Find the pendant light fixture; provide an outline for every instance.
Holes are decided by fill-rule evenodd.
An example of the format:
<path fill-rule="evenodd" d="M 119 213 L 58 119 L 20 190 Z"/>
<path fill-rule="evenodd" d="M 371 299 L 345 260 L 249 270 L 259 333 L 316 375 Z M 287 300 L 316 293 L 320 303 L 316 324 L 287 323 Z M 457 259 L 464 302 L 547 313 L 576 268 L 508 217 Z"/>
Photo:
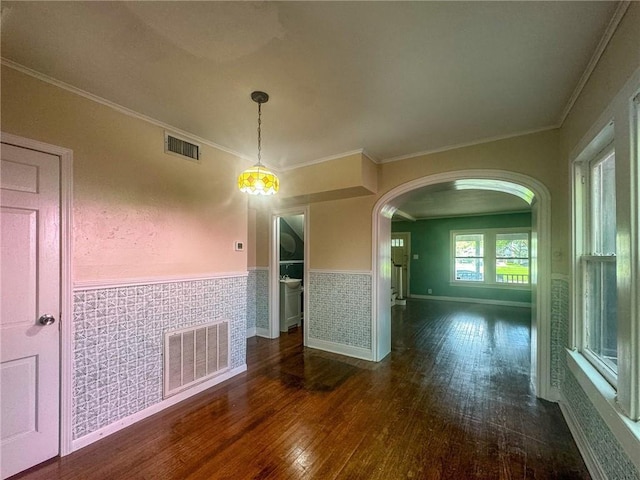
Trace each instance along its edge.
<path fill-rule="evenodd" d="M 261 105 L 267 102 L 269 98 L 267 93 L 259 91 L 254 91 L 251 95 L 252 100 L 258 104 L 258 156 L 258 163 L 241 173 L 238 178 L 238 186 L 241 191 L 253 195 L 274 195 L 279 189 L 279 180 L 277 176 L 262 165 L 261 160 Z"/>

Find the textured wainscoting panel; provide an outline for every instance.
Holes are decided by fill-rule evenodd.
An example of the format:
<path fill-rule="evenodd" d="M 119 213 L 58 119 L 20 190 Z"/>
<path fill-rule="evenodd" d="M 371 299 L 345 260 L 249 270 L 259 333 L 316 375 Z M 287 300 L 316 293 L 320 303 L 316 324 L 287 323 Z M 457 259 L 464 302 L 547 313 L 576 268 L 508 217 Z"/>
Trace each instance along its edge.
<path fill-rule="evenodd" d="M 372 280 L 370 274 L 352 273 L 315 272 L 310 273 L 310 283 L 308 287 L 309 297 L 310 322 L 308 326 L 310 338 L 367 349 L 371 349 L 371 292 Z"/>
<path fill-rule="evenodd" d="M 561 386 L 564 374 L 564 363 L 565 354 L 564 350 L 568 345 L 568 332 L 569 326 L 568 322 L 569 310 L 569 285 L 567 280 L 561 279 L 553 279 L 551 287 L 551 381 L 552 387 L 558 388 Z"/>
<path fill-rule="evenodd" d="M 570 405 L 580 426 L 589 442 L 592 451 L 598 462 L 609 479 L 624 480 L 640 480 L 640 474 L 602 418 L 593 406 L 573 375 L 567 370 L 563 385 L 563 393 L 566 400 Z"/>
<path fill-rule="evenodd" d="M 248 272 L 247 283 L 247 326 L 246 324 L 247 330 L 255 329 L 256 325 L 256 292 L 257 270 L 251 270 Z"/>
<path fill-rule="evenodd" d="M 551 376 L 552 386 L 560 388 L 565 399 L 570 406 L 589 444 L 590 449 L 602 469 L 610 479 L 630 480 L 640 480 L 640 474 L 583 390 L 567 365 L 565 349 L 568 345 L 569 319 L 569 284 L 567 280 L 553 278 L 552 283 L 552 295 L 551 312 L 552 316 L 551 361 Z"/>
<path fill-rule="evenodd" d="M 269 271 L 265 269 L 255 271 L 256 277 L 256 288 L 255 293 L 256 311 L 255 316 L 256 314 L 255 327 L 263 329 L 269 329 Z"/>
<path fill-rule="evenodd" d="M 77 439 L 162 401 L 162 356 L 164 331 L 205 323 L 224 318 L 229 319 L 231 332 L 230 369 L 240 367 L 246 363 L 246 338 L 247 276 L 224 278 L 75 291 L 74 296 L 74 347 L 73 438 Z"/>

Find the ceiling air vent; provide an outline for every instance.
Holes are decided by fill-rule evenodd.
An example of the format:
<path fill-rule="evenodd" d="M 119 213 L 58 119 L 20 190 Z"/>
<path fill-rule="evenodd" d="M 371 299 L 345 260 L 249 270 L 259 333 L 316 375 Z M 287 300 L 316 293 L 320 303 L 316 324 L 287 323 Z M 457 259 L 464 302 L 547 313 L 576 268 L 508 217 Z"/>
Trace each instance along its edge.
<path fill-rule="evenodd" d="M 173 154 L 185 158 L 195 161 L 199 161 L 200 157 L 201 146 L 197 144 L 169 132 L 165 132 L 165 153 Z"/>

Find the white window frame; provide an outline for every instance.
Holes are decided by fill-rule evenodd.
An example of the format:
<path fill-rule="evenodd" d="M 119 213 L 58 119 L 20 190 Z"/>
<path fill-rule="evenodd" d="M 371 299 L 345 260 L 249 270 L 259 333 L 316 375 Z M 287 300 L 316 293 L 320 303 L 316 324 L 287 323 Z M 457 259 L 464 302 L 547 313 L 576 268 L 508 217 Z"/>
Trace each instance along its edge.
<path fill-rule="evenodd" d="M 455 286 L 495 288 L 518 290 L 531 290 L 531 227 L 510 227 L 508 228 L 494 228 L 476 229 L 454 230 L 450 231 L 450 285 Z M 529 244 L 529 281 L 526 283 L 518 283 L 496 282 L 496 240 L 498 234 L 508 234 L 510 233 L 527 233 Z M 460 280 L 456 279 L 455 270 L 456 258 L 456 235 L 470 235 L 472 234 L 483 235 L 484 251 L 483 259 L 484 265 L 484 280 Z"/>
<path fill-rule="evenodd" d="M 456 283 L 468 285 L 481 285 L 486 282 L 487 274 L 486 267 L 487 245 L 487 236 L 485 230 L 468 230 L 464 231 L 450 231 L 451 239 L 451 279 L 452 283 Z M 483 271 L 483 280 L 461 280 L 456 278 L 456 272 L 455 274 L 457 259 L 459 258 L 482 259 L 484 268 Z M 482 236 L 483 250 L 483 255 L 481 256 L 458 257 L 456 254 L 456 237 L 459 235 L 477 235 Z"/>
<path fill-rule="evenodd" d="M 567 361 L 570 370 L 606 423 L 627 451 L 640 451 L 640 243 L 640 150 L 639 146 L 640 128 L 640 70 L 620 91 L 580 142 L 576 146 L 570 156 L 572 172 L 572 276 L 570 346 L 567 353 Z M 603 373 L 595 368 L 583 350 L 585 317 L 583 312 L 581 255 L 587 251 L 583 232 L 588 231 L 585 227 L 585 204 L 581 200 L 587 187 L 582 182 L 582 169 L 585 162 L 595 158 L 612 141 L 615 149 L 616 165 L 616 255 L 618 339 L 618 375 L 615 389 Z M 614 122 L 616 128 L 614 137 L 613 130 Z"/>
<path fill-rule="evenodd" d="M 588 297 L 586 290 L 587 278 L 587 263 L 616 263 L 616 257 L 608 252 L 595 252 L 593 233 L 592 204 L 593 199 L 591 184 L 592 168 L 601 163 L 613 154 L 615 159 L 613 122 L 612 121 L 600 136 L 598 148 L 601 144 L 605 144 L 597 153 L 586 157 L 581 161 L 574 164 L 575 173 L 574 178 L 578 183 L 574 188 L 575 195 L 574 204 L 580 220 L 576 225 L 575 235 L 577 240 L 576 244 L 578 248 L 576 253 L 579 257 L 578 270 L 579 281 L 575 288 L 580 298 L 576 305 L 581 320 L 579 329 L 577 346 L 579 351 L 613 387 L 617 388 L 618 373 L 611 366 L 588 348 L 588 323 L 586 314 Z"/>

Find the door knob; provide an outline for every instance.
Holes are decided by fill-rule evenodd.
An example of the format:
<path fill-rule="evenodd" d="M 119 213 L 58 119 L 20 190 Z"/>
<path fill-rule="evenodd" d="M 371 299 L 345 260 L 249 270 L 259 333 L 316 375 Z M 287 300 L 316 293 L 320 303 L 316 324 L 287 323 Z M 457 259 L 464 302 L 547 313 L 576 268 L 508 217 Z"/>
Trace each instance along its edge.
<path fill-rule="evenodd" d="M 45 326 L 53 324 L 55 322 L 55 318 L 54 316 L 49 314 L 46 314 L 41 316 L 38 320 L 40 324 Z"/>

